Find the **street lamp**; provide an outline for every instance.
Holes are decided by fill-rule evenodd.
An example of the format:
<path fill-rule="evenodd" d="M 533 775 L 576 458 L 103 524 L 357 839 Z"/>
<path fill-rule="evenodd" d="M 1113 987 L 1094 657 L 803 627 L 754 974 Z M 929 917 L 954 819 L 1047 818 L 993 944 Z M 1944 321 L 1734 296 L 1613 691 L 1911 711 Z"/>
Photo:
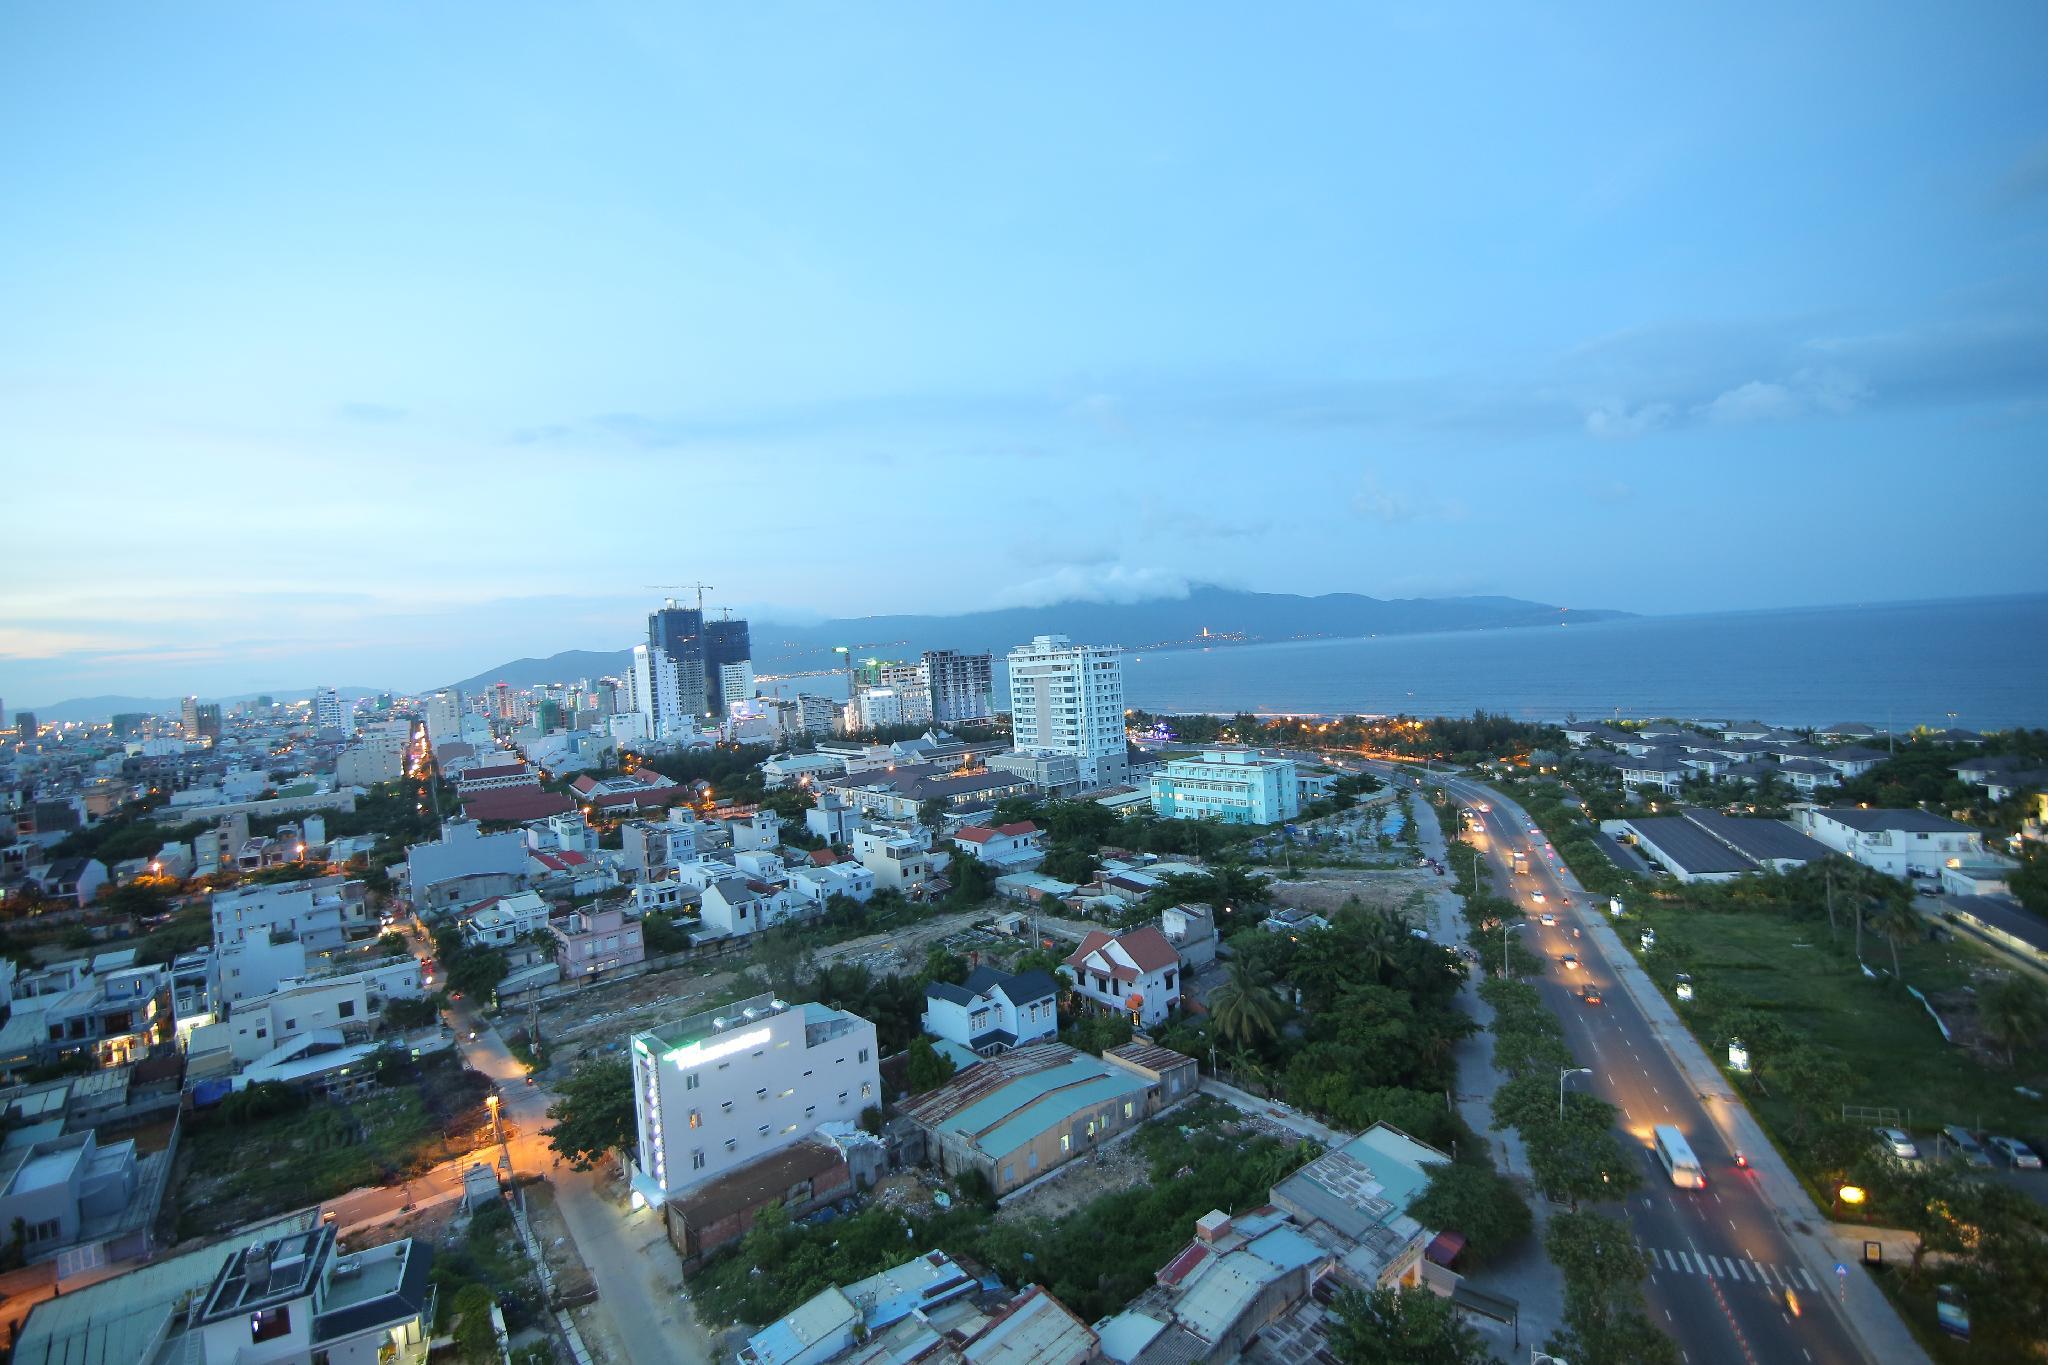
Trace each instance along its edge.
<path fill-rule="evenodd" d="M 1590 1076 L 1594 1074 L 1591 1068 L 1561 1068 L 1559 1078 L 1559 1110 L 1560 1122 L 1564 1117 L 1564 1097 L 1566 1080 L 1573 1075 L 1581 1075 Z"/>
<path fill-rule="evenodd" d="M 495 1092 L 486 1096 L 486 1102 L 492 1121 L 493 1140 L 502 1144 L 503 1138 L 499 1120 L 500 1097 Z"/>
<path fill-rule="evenodd" d="M 1527 927 L 1525 923 L 1508 924 L 1504 922 L 1502 928 L 1503 954 L 1503 967 L 1502 972 L 1504 979 L 1509 975 L 1508 958 L 1508 942 L 1507 934 L 1512 931 L 1518 931 Z"/>
<path fill-rule="evenodd" d="M 1865 1190 L 1860 1187 L 1849 1184 L 1845 1184 L 1838 1189 L 1838 1196 L 1842 1203 L 1853 1206 L 1859 1206 L 1865 1202 L 1866 1196 Z"/>

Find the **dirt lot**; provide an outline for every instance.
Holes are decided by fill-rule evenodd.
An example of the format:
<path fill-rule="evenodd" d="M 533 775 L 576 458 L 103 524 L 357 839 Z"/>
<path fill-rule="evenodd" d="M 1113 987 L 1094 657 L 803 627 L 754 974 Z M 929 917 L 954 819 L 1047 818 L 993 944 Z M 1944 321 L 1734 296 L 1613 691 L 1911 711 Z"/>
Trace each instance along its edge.
<path fill-rule="evenodd" d="M 1090 1155 L 1071 1161 L 1055 1170 L 1026 1191 L 1002 1205 L 996 1216 L 999 1223 L 1035 1218 L 1058 1219 L 1077 1212 L 1099 1198 L 1146 1184 L 1149 1174 L 1148 1165 L 1133 1142 L 1124 1140 L 1113 1142 Z"/>
<path fill-rule="evenodd" d="M 539 1008 L 539 1027 L 550 1052 L 551 1074 L 561 1074 L 586 1055 L 623 1044 L 633 1033 L 704 1009 L 742 988 L 748 960 L 744 956 L 680 967 L 595 987 L 549 1001 Z M 941 942 L 961 954 L 1007 952 L 1023 946 L 993 933 L 972 928 L 976 921 L 992 918 L 992 909 L 936 915 L 920 922 L 818 949 L 811 956 L 812 965 L 857 963 L 877 975 L 916 971 L 931 945 Z M 523 1027 L 528 1017 L 526 1009 L 507 1010 L 500 1027 L 508 1030 Z"/>
<path fill-rule="evenodd" d="M 1427 869 L 1379 870 L 1321 868 L 1304 870 L 1297 879 L 1271 882 L 1271 898 L 1279 904 L 1299 907 L 1320 913 L 1335 911 L 1354 895 L 1365 906 L 1399 910 L 1419 924 L 1429 898 L 1447 887 L 1447 881 Z"/>
<path fill-rule="evenodd" d="M 552 1277 L 558 1302 L 575 1304 L 583 1302 L 596 1294 L 594 1282 L 578 1254 L 566 1224 L 560 1215 L 552 1188 L 545 1182 L 533 1182 L 524 1186 L 527 1217 Z"/>

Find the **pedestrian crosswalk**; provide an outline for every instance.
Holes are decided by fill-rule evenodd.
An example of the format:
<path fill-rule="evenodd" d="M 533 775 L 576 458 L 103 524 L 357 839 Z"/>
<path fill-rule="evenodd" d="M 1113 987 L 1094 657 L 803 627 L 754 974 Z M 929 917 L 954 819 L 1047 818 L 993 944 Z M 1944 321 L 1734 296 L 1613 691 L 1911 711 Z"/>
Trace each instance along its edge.
<path fill-rule="evenodd" d="M 1819 1285 L 1804 1267 L 1778 1265 L 1736 1256 L 1703 1253 L 1693 1249 L 1681 1250 L 1644 1247 L 1654 1271 L 1693 1275 L 1736 1283 L 1755 1283 L 1777 1292 L 1787 1288 L 1816 1292 Z"/>

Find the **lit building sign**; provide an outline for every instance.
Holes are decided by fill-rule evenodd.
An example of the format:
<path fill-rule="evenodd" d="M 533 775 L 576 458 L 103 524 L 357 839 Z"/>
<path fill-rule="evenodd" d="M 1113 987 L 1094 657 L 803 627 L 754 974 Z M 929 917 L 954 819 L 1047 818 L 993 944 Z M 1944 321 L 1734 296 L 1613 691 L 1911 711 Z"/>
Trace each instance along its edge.
<path fill-rule="evenodd" d="M 671 1050 L 663 1058 L 685 1070 L 740 1052 L 765 1045 L 771 1037 L 771 1031 L 764 1027 L 741 1034 L 732 1035 L 713 1040 L 709 1039 Z"/>

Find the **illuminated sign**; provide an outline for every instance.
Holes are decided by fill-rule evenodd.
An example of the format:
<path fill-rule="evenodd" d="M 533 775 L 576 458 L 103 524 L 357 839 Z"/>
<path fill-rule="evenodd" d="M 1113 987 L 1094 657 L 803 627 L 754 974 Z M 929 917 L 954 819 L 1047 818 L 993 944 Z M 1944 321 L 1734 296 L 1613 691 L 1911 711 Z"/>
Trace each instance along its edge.
<path fill-rule="evenodd" d="M 690 1069 L 721 1058 L 767 1044 L 771 1036 L 770 1030 L 764 1027 L 744 1033 L 711 1040 L 702 1040 L 686 1046 L 673 1049 L 664 1055 L 664 1060 L 672 1062 L 682 1069 Z"/>

